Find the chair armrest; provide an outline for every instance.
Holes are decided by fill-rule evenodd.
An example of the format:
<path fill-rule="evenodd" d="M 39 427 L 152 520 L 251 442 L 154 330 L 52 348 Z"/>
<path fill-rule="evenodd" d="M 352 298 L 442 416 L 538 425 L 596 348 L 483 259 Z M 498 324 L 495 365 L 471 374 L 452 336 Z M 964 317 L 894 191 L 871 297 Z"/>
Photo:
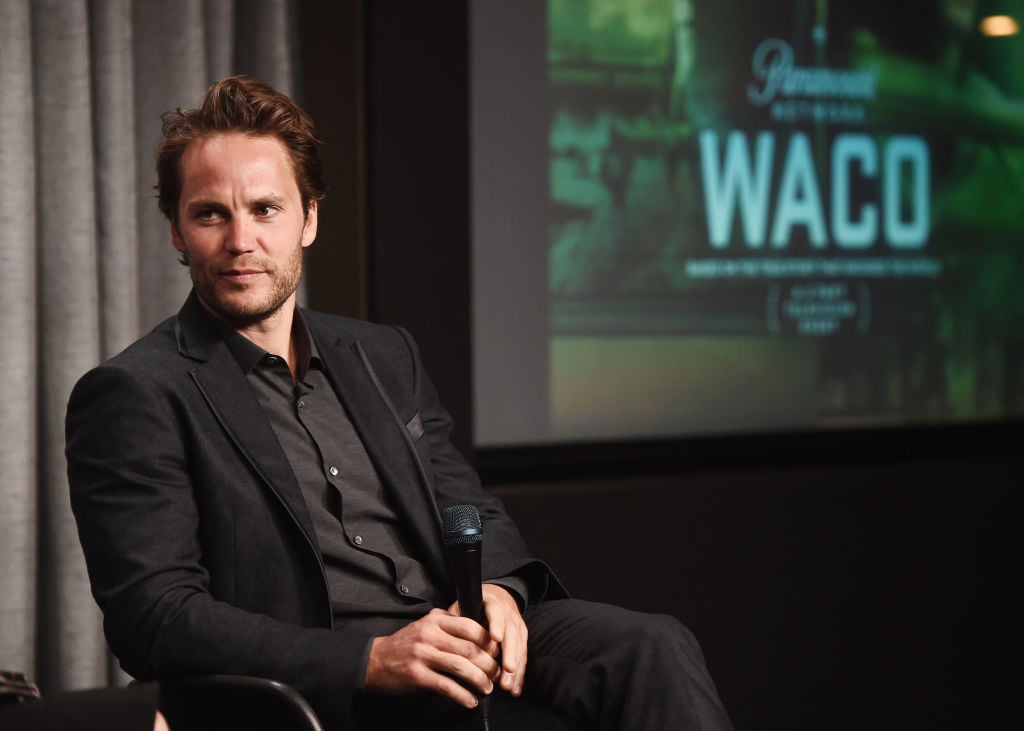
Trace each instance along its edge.
<path fill-rule="evenodd" d="M 232 675 L 210 675 L 160 682 L 160 708 L 173 731 L 223 731 L 227 729 L 238 728 L 250 731 L 286 731 L 324 731 L 321 722 L 305 698 L 290 686 L 281 682 L 264 678 Z"/>

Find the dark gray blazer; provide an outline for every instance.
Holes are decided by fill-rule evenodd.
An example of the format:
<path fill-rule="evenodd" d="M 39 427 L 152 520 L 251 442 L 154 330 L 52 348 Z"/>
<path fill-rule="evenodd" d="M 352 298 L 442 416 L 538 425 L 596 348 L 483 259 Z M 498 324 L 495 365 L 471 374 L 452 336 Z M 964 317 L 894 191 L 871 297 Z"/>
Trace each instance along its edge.
<path fill-rule="evenodd" d="M 270 425 L 234 358 L 192 294 L 179 312 L 116 357 L 83 376 L 71 395 L 66 422 L 68 474 L 73 508 L 95 598 L 103 612 L 106 637 L 125 670 L 140 680 L 214 673 L 255 675 L 280 680 L 300 689 L 328 723 L 348 728 L 354 692 L 362 686 L 369 636 L 335 626 L 317 540 L 297 481 Z M 532 559 L 500 502 L 481 488 L 477 476 L 447 441 L 451 423 L 421 365 L 415 344 L 402 329 L 303 311 L 330 380 L 349 413 L 384 484 L 411 532 L 412 544 L 433 575 L 448 576 L 438 514 L 446 505 L 476 504 L 484 521 L 483 578 L 518 575 L 528 580 L 532 594 L 565 595 L 544 565 Z M 453 602 L 454 586 L 442 587 Z"/>

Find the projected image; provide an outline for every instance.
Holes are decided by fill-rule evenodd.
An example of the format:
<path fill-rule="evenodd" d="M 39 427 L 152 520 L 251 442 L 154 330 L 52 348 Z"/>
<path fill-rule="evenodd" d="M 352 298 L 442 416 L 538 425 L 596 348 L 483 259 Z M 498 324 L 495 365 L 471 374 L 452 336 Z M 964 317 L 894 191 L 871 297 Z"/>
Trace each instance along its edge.
<path fill-rule="evenodd" d="M 548 0 L 548 55 L 550 172 L 549 272 L 551 426 L 555 437 L 650 436 L 725 431 L 986 419 L 1024 415 L 1024 42 L 1015 19 L 1024 19 L 1024 0 L 918 0 L 882 4 L 851 0 Z"/>

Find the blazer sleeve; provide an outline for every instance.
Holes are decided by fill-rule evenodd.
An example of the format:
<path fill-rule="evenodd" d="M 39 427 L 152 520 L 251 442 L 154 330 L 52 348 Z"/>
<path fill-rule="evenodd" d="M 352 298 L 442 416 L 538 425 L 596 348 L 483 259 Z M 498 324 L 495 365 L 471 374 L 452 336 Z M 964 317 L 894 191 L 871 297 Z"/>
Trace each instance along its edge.
<path fill-rule="evenodd" d="M 295 624 L 218 601 L 210 592 L 210 577 L 204 565 L 199 535 L 202 516 L 190 472 L 188 447 L 203 435 L 186 440 L 185 431 L 192 427 L 185 404 L 171 395 L 173 375 L 107 364 L 87 373 L 72 391 L 66 417 L 66 451 L 71 500 L 93 592 L 104 616 L 104 631 L 112 649 L 126 671 L 140 680 L 173 678 L 206 674 L 242 674 L 276 679 L 296 687 L 326 719 L 343 728 L 349 727 L 353 694 L 361 687 L 370 638 L 353 632 Z"/>

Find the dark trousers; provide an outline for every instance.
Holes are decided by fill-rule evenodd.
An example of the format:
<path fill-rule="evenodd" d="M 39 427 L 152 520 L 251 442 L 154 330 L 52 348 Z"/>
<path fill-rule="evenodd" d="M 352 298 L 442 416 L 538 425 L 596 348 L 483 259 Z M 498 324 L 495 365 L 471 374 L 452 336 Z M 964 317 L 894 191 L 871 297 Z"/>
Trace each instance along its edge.
<path fill-rule="evenodd" d="M 529 653 L 523 699 L 514 699 L 497 691 L 490 701 L 490 731 L 569 731 L 724 731 L 732 727 L 709 674 L 696 639 L 676 618 L 635 612 L 614 606 L 570 599 L 546 602 L 527 610 L 525 617 L 529 631 Z M 475 731 L 480 728 L 479 716 L 440 698 L 419 697 L 385 705 L 365 719 L 365 728 L 388 728 L 414 730 Z"/>

